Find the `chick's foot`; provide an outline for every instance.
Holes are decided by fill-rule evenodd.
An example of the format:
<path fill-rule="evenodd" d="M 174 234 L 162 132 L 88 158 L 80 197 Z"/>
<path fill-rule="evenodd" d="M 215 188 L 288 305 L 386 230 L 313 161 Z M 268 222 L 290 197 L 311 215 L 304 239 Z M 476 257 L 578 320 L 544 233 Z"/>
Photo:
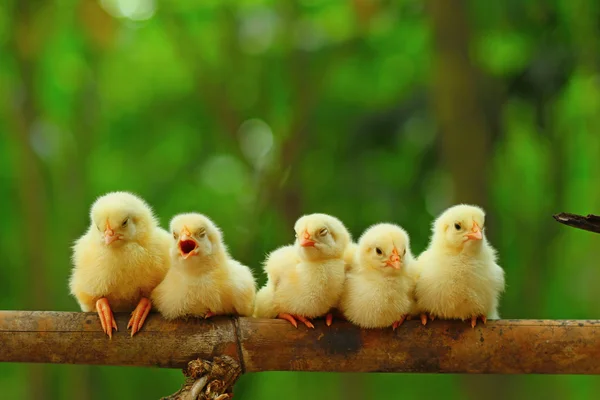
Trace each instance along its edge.
<path fill-rule="evenodd" d="M 481 315 L 477 316 L 472 316 L 471 319 L 471 324 L 472 328 L 475 328 L 478 319 L 482 319 L 481 320 L 484 324 L 484 326 L 487 322 L 487 317 L 484 315 Z"/>
<path fill-rule="evenodd" d="M 293 326 L 297 328 L 297 323 L 294 317 L 291 315 L 287 313 L 279 313 L 277 316 L 278 319 L 283 319 L 289 321 Z"/>
<path fill-rule="evenodd" d="M 151 309 L 151 303 L 148 298 L 142 297 L 136 308 L 133 312 L 128 324 L 127 329 L 131 328 L 131 336 L 140 331 L 141 328 L 144 323 L 147 316 Z"/>
<path fill-rule="evenodd" d="M 312 324 L 310 320 L 302 316 L 298 315 L 295 316 L 295 317 L 302 322 L 309 328 L 310 328 L 314 329 L 314 325 Z"/>
<path fill-rule="evenodd" d="M 394 331 L 407 319 L 407 315 L 403 315 L 400 320 L 394 322 L 392 326 L 392 327 Z"/>
<path fill-rule="evenodd" d="M 290 322 L 293 326 L 297 328 L 297 324 L 296 319 L 300 321 L 305 324 L 308 328 L 314 328 L 314 326 L 311 322 L 311 321 L 304 317 L 299 315 L 293 315 L 286 313 L 281 313 L 277 315 L 277 318 L 282 319 L 284 319 Z"/>
<path fill-rule="evenodd" d="M 112 338 L 112 332 L 113 328 L 116 332 L 118 330 L 116 322 L 109 304 L 107 299 L 108 298 L 104 297 L 97 300 L 96 305 L 96 309 L 99 316 L 102 328 L 104 333 L 108 335 L 111 340 Z"/>

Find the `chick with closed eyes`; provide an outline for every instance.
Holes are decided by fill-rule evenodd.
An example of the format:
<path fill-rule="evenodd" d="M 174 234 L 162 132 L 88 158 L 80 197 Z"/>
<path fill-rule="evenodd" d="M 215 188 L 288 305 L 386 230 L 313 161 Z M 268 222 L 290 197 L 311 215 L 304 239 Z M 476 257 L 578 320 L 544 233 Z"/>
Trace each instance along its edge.
<path fill-rule="evenodd" d="M 255 280 L 250 269 L 232 258 L 227 251 L 220 229 L 206 216 L 194 213 L 176 215 L 169 224 L 173 236 L 170 249 L 172 267 L 161 284 L 152 292 L 152 299 L 158 311 L 168 320 L 186 316 L 199 316 L 207 318 L 217 315 L 230 315 L 251 316 L 253 310 L 256 287 Z"/>
<path fill-rule="evenodd" d="M 90 217 L 90 225 L 86 233 L 75 242 L 72 256 L 74 267 L 69 283 L 70 289 L 84 312 L 94 311 L 98 313 L 103 330 L 111 339 L 113 329 L 118 330 L 112 311 L 134 311 L 128 325 L 132 336 L 139 331 L 152 307 L 149 297 L 151 292 L 163 279 L 169 267 L 169 234 L 158 226 L 158 223 L 147 203 L 135 195 L 125 192 L 112 192 L 98 198 L 91 208 Z"/>
<path fill-rule="evenodd" d="M 297 319 L 310 328 L 315 328 L 310 319 L 326 315 L 327 326 L 332 324 L 331 309 L 337 306 L 343 287 L 345 276 L 346 262 L 344 258 L 347 247 L 351 239 L 348 231 L 340 220 L 329 215 L 319 213 L 302 216 L 296 223 L 294 228 L 296 236 L 294 245 L 285 246 L 274 251 L 267 257 L 264 268 L 268 276 L 267 284 L 258 292 L 254 316 L 259 317 L 286 319 L 297 328 Z"/>

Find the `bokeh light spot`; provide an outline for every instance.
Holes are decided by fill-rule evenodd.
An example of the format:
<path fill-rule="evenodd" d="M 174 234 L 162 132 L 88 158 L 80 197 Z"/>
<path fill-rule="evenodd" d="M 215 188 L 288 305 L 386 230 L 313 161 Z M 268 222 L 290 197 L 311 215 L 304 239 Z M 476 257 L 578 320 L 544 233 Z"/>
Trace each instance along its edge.
<path fill-rule="evenodd" d="M 133 21 L 141 21 L 150 19 L 156 12 L 156 0 L 100 0 L 101 6 L 111 15 L 117 18 L 126 18 Z"/>

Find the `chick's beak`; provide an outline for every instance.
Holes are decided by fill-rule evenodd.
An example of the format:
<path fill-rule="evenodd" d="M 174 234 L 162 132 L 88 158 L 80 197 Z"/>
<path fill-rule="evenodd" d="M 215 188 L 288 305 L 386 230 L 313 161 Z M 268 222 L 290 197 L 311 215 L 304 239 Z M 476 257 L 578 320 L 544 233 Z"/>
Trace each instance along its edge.
<path fill-rule="evenodd" d="M 391 267 L 398 270 L 401 268 L 402 264 L 398 251 L 396 248 L 394 248 L 386 264 Z"/>
<path fill-rule="evenodd" d="M 313 240 L 311 240 L 311 235 L 307 232 L 309 231 L 305 231 L 303 235 L 302 239 L 300 239 L 300 245 L 303 247 L 314 247 L 315 245 L 315 241 Z"/>
<path fill-rule="evenodd" d="M 481 230 L 479 226 L 476 222 L 473 222 L 473 226 L 471 232 L 466 235 L 468 241 L 469 240 L 480 240 L 483 238 Z"/>
<path fill-rule="evenodd" d="M 110 224 L 107 224 L 107 226 L 104 232 L 104 236 L 105 244 L 109 245 L 113 242 L 119 239 L 118 235 L 115 234 L 114 230 L 111 229 Z"/>
<path fill-rule="evenodd" d="M 195 250 L 197 249 L 198 244 L 191 234 L 189 230 L 185 227 L 180 233 L 178 244 L 179 251 L 184 260 L 191 256 L 196 254 Z"/>

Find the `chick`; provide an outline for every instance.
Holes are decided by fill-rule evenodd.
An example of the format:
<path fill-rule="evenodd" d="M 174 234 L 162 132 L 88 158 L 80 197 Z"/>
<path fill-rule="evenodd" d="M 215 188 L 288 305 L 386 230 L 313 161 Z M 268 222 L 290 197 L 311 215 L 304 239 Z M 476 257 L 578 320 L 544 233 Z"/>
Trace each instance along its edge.
<path fill-rule="evenodd" d="M 356 251 L 358 247 L 358 245 L 352 241 L 350 241 L 344 253 L 344 259 L 346 264 L 345 271 L 348 272 L 352 269 L 354 263 L 354 259 Z"/>
<path fill-rule="evenodd" d="M 341 221 L 334 217 L 324 214 L 311 214 L 301 217 L 295 224 L 296 241 L 294 245 L 281 247 L 268 255 L 264 268 L 268 276 L 268 283 L 258 292 L 254 316 L 271 318 L 275 317 L 287 320 L 297 328 L 297 319 L 310 328 L 315 328 L 309 319 L 326 315 L 327 326 L 332 324 L 331 309 L 337 305 L 343 288 L 346 264 L 344 257 L 346 249 L 350 241 L 350 234 Z"/>
<path fill-rule="evenodd" d="M 255 306 L 253 314 L 254 318 L 277 318 L 278 312 L 274 300 L 276 284 L 286 269 L 294 268 L 301 260 L 296 246 L 292 245 L 287 245 L 277 249 L 268 254 L 264 264 L 264 270 L 267 275 L 268 279 L 265 285 L 256 293 Z"/>
<path fill-rule="evenodd" d="M 419 257 L 417 262 L 419 274 L 415 290 L 419 309 L 430 314 L 431 318 L 471 320 L 471 324 L 474 328 L 479 317 L 485 324 L 488 318 L 495 319 L 499 318 L 497 309 L 500 294 L 504 291 L 505 281 L 503 269 L 496 264 L 496 252 L 487 241 L 484 234 L 485 214 L 481 208 L 469 205 L 458 205 L 448 209 L 437 218 L 433 225 L 433 232 L 429 247 Z M 426 316 L 421 315 L 422 323 L 426 324 Z"/>
<path fill-rule="evenodd" d="M 413 295 L 415 283 L 412 273 L 414 260 L 410 248 L 408 234 L 399 226 L 386 223 L 381 223 L 373 226 L 364 232 L 359 240 L 352 269 L 347 275 L 340 303 L 341 309 L 346 319 L 363 328 L 380 328 L 392 326 L 394 330 L 413 312 L 415 303 Z"/>
<path fill-rule="evenodd" d="M 350 237 L 350 241 L 347 246 L 343 257 L 345 264 L 345 271 L 346 277 L 353 267 L 354 259 L 355 252 L 358 246 L 355 242 L 354 243 Z M 332 320 L 333 316 L 340 319 L 346 319 L 341 311 L 341 307 L 339 301 L 334 307 L 331 313 L 328 314 L 327 319 L 328 326 L 330 325 Z"/>
<path fill-rule="evenodd" d="M 255 280 L 251 271 L 248 267 L 231 258 L 224 243 L 220 229 L 206 216 L 194 213 L 176 215 L 169 224 L 173 237 L 170 253 L 172 266 L 164 280 L 152 293 L 152 300 L 159 312 L 167 319 L 173 319 L 185 316 L 201 316 L 208 318 L 215 315 L 234 314 L 250 317 L 253 311 L 256 286 Z"/>
<path fill-rule="evenodd" d="M 169 267 L 168 251 L 170 240 L 169 234 L 159 227 L 150 207 L 141 199 L 131 193 L 123 192 L 112 192 L 98 198 L 92 206 L 90 214 L 91 223 L 86 233 L 74 243 L 72 259 L 74 266 L 70 280 L 70 290 L 84 312 L 94 311 L 98 313 L 103 330 L 112 339 L 112 329 L 118 330 L 112 311 L 129 311 L 135 308 L 127 328 L 131 328 L 131 336 L 140 330 L 152 306 L 149 300 L 150 293 L 163 279 Z"/>

